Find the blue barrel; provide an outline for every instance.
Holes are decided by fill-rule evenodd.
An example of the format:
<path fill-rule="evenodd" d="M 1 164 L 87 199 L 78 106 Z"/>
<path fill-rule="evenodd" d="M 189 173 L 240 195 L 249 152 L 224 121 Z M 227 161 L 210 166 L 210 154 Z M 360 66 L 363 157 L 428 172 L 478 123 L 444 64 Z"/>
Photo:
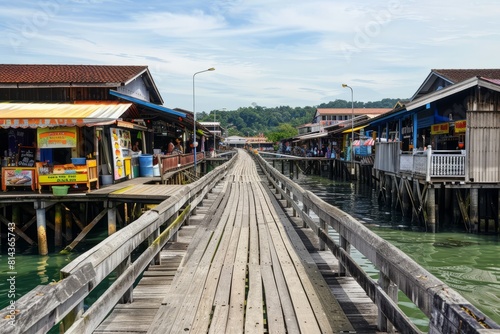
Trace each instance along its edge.
<path fill-rule="evenodd" d="M 141 177 L 153 177 L 153 155 L 149 154 L 143 154 L 138 157 L 139 159 L 139 173 Z"/>

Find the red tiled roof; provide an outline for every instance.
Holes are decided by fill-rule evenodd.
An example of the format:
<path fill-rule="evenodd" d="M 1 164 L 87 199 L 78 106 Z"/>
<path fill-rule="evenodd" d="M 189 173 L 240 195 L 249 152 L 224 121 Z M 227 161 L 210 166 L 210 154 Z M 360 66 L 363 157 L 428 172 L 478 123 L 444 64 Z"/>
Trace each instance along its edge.
<path fill-rule="evenodd" d="M 431 71 L 445 78 L 454 83 L 462 82 L 463 81 L 469 79 L 473 77 L 481 77 L 493 79 L 500 79 L 500 69 L 434 69 Z"/>
<path fill-rule="evenodd" d="M 95 83 L 124 83 L 136 77 L 146 70 L 147 66 L 109 65 L 50 65 L 18 64 L 0 64 L 0 83 L 13 83 L 28 84 L 51 83 Z"/>

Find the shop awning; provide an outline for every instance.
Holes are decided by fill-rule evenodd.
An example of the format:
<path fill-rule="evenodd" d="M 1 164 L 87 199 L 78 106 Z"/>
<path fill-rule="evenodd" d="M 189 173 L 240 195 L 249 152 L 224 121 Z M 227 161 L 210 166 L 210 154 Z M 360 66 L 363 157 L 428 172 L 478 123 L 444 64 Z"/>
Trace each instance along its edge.
<path fill-rule="evenodd" d="M 122 116 L 132 105 L 131 103 L 113 104 L 65 104 L 45 103 L 0 103 L 0 128 L 28 128 L 47 127 L 70 126 L 92 126 L 102 124 L 108 124 L 114 122 Z"/>
<path fill-rule="evenodd" d="M 185 113 L 173 110 L 160 105 L 159 105 L 149 102 L 136 98 L 120 93 L 116 91 L 111 90 L 109 91 L 110 95 L 111 95 L 142 106 L 149 109 L 162 112 L 176 116 L 184 118 L 187 117 Z"/>
<path fill-rule="evenodd" d="M 352 129 L 350 128 L 343 131 L 342 133 L 351 133 L 353 131 L 357 131 L 366 127 L 368 125 L 363 125 L 365 126 L 359 126 Z"/>
<path fill-rule="evenodd" d="M 296 137 L 300 140 L 305 140 L 319 138 L 323 137 L 328 136 L 328 134 L 327 132 L 323 132 L 321 133 L 313 133 L 300 136 Z"/>
<path fill-rule="evenodd" d="M 353 142 L 353 146 L 373 146 L 374 144 L 374 140 L 371 138 L 369 138 L 365 140 L 354 140 Z"/>

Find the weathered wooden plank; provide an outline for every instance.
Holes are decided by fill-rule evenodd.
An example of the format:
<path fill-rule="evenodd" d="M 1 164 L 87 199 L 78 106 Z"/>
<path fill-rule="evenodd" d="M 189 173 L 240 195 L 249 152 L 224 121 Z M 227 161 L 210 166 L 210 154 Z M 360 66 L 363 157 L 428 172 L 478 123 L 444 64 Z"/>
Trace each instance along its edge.
<path fill-rule="evenodd" d="M 148 332 L 151 333 L 162 332 L 166 333 L 170 331 L 187 296 L 193 296 L 196 292 L 197 286 L 204 285 L 209 266 L 219 242 L 223 236 L 225 223 L 216 224 L 213 216 L 208 227 L 200 226 L 200 230 L 204 228 L 206 233 L 196 233 L 200 236 L 196 244 L 193 244 L 195 248 L 193 251 L 188 250 L 187 254 L 189 257 L 186 262 L 183 262 L 181 270 L 175 277 L 172 283 L 171 293 L 163 302 L 154 319 L 153 323 Z"/>
<path fill-rule="evenodd" d="M 330 292 L 324 279 L 321 275 L 316 265 L 314 260 L 307 250 L 288 219 L 280 209 L 277 201 L 270 201 L 270 210 L 276 220 L 279 224 L 276 225 L 283 235 L 288 236 L 283 238 L 284 242 L 295 265 L 299 276 L 302 277 L 303 285 L 322 330 L 326 332 L 352 331 L 353 328 L 337 301 L 333 297 Z M 269 193 L 269 190 L 263 189 Z"/>
<path fill-rule="evenodd" d="M 227 328 L 214 328 L 217 329 L 223 329 L 229 333 L 242 332 L 245 321 L 244 313 L 245 311 L 246 285 L 248 256 L 249 247 L 249 230 L 250 208 L 248 205 L 249 191 L 248 192 L 249 187 L 248 183 L 242 183 L 243 198 L 242 196 L 243 201 L 238 208 L 240 212 L 240 217 L 235 218 L 240 220 L 242 224 L 238 241 L 236 257 L 234 260 L 233 273 L 231 285 L 231 292 L 229 302 Z M 222 284 L 219 289 L 226 289 Z M 212 333 L 220 333 L 215 331 Z"/>
<path fill-rule="evenodd" d="M 245 322 L 245 333 L 251 333 L 260 334 L 264 332 L 264 327 L 263 306 L 262 308 L 263 300 L 262 280 L 261 273 L 261 269 L 259 264 L 255 264 L 249 263 L 248 268 L 249 284 L 247 301 L 246 305 Z"/>
<path fill-rule="evenodd" d="M 234 210 L 231 210 L 228 217 L 223 236 L 217 248 L 214 249 L 216 252 L 211 263 L 204 288 L 197 304 L 197 311 L 185 316 L 184 320 L 177 324 L 172 328 L 172 332 L 177 332 L 186 328 L 190 328 L 194 332 L 207 332 L 218 284 L 220 280 L 222 268 L 225 262 L 229 263 L 233 262 L 236 245 L 235 238 L 239 233 L 241 226 L 239 223 L 234 223 L 235 217 Z M 232 188 L 231 197 L 237 199 L 236 194 L 240 192 L 237 185 Z"/>

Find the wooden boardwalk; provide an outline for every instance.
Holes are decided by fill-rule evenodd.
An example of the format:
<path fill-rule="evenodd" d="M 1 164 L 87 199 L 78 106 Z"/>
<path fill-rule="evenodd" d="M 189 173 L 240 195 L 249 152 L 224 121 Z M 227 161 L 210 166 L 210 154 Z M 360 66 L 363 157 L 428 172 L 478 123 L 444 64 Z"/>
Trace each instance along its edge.
<path fill-rule="evenodd" d="M 181 228 L 177 241 L 169 244 L 161 253 L 162 265 L 150 266 L 134 291 L 134 302 L 130 304 L 119 304 L 94 333 L 338 333 L 375 333 L 374 321 L 374 307 L 364 307 L 372 302 L 352 284 L 352 279 L 336 277 L 335 270 L 336 261 L 330 253 L 315 251 L 314 236 L 293 224 L 281 208 L 274 194 L 262 183 L 254 162 L 248 154 L 240 150 L 236 163 L 224 181 L 218 186 L 190 220 L 190 225 Z"/>

